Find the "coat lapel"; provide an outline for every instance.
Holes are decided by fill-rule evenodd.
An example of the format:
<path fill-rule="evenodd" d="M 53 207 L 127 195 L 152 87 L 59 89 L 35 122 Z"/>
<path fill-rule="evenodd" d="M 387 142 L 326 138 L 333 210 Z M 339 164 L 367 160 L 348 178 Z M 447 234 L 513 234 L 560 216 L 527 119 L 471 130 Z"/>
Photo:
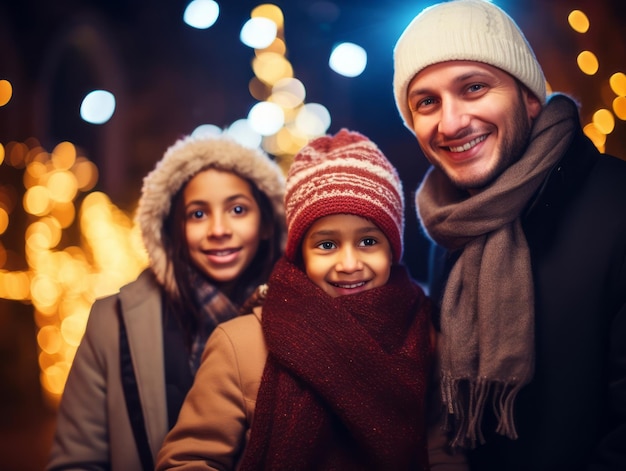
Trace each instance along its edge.
<path fill-rule="evenodd" d="M 132 291 L 121 290 L 120 297 L 122 308 L 122 313 L 126 326 L 130 350 L 144 416 L 146 430 L 153 454 L 156 455 L 168 430 L 164 370 L 161 293 L 151 273 L 145 270 L 140 276 Z"/>

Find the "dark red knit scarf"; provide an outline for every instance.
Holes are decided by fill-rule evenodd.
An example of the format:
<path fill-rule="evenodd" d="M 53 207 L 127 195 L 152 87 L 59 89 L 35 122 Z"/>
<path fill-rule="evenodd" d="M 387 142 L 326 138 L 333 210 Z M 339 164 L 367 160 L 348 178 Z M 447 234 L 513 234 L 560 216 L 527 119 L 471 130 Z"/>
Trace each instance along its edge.
<path fill-rule="evenodd" d="M 388 283 L 384 286 L 354 295 L 331 298 L 309 280 L 305 273 L 283 258 L 277 264 L 271 277 L 263 311 L 262 323 L 269 354 L 258 395 L 251 437 L 241 463 L 240 470 L 378 470 L 428 470 L 425 423 L 425 395 L 432 350 L 429 339 L 430 305 L 422 290 L 411 280 L 403 267 L 394 266 Z"/>

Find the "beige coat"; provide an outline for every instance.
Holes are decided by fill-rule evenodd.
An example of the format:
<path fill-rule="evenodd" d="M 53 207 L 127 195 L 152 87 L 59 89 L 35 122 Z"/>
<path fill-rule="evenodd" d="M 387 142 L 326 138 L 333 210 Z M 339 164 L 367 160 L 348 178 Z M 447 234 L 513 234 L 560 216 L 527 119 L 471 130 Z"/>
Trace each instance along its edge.
<path fill-rule="evenodd" d="M 75 357 L 58 412 L 56 432 L 47 469 L 81 469 L 122 471 L 141 470 L 140 463 L 126 408 L 120 373 L 118 312 L 122 313 L 125 321 L 150 447 L 155 456 L 168 430 L 164 370 L 161 312 L 161 294 L 152 274 L 146 270 L 136 281 L 122 288 L 118 294 L 96 301 L 91 310 L 84 337 Z"/>
<path fill-rule="evenodd" d="M 248 440 L 256 402 L 256 398 L 267 356 L 267 350 L 260 322 L 260 308 L 253 314 L 245 315 L 220 324 L 214 331 L 207 342 L 200 367 L 180 412 L 176 425 L 167 436 L 157 459 L 157 469 L 189 469 L 230 470 L 235 469 L 244 447 Z"/>

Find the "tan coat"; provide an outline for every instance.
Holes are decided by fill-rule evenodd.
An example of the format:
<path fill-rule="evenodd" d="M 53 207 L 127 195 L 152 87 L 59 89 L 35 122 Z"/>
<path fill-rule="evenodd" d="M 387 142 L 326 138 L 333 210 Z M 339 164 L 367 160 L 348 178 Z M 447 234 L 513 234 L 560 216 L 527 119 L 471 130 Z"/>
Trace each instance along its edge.
<path fill-rule="evenodd" d="M 157 470 L 170 468 L 187 469 L 234 470 L 248 439 L 256 402 L 256 398 L 267 356 L 267 350 L 260 322 L 260 308 L 253 314 L 245 315 L 220 324 L 209 338 L 203 356 L 202 362 L 180 412 L 176 425 L 167 436 L 157 458 Z"/>
<path fill-rule="evenodd" d="M 119 332 L 118 311 L 124 316 L 147 432 L 151 449 L 155 456 L 168 429 L 164 371 L 161 312 L 161 294 L 152 274 L 146 271 L 134 282 L 122 288 L 118 294 L 98 300 L 94 304 L 90 313 L 84 337 L 77 351 L 60 405 L 57 418 L 57 428 L 50 455 L 50 459 L 46 469 L 82 469 L 122 471 L 140 470 L 141 466 L 127 412 L 120 377 Z"/>

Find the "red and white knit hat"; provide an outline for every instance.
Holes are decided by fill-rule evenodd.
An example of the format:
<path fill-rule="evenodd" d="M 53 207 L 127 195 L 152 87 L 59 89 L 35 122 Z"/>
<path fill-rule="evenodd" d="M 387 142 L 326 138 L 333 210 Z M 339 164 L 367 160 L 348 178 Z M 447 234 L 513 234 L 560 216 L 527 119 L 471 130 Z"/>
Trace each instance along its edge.
<path fill-rule="evenodd" d="M 394 262 L 400 261 L 403 249 L 404 203 L 402 184 L 395 168 L 373 142 L 359 133 L 343 129 L 334 136 L 324 136 L 310 142 L 296 155 L 288 172 L 285 196 L 285 208 L 288 236 L 285 256 L 291 260 L 296 260 L 304 234 L 317 219 L 334 214 L 351 214 L 366 218 L 376 224 L 388 238 L 392 249 Z"/>

